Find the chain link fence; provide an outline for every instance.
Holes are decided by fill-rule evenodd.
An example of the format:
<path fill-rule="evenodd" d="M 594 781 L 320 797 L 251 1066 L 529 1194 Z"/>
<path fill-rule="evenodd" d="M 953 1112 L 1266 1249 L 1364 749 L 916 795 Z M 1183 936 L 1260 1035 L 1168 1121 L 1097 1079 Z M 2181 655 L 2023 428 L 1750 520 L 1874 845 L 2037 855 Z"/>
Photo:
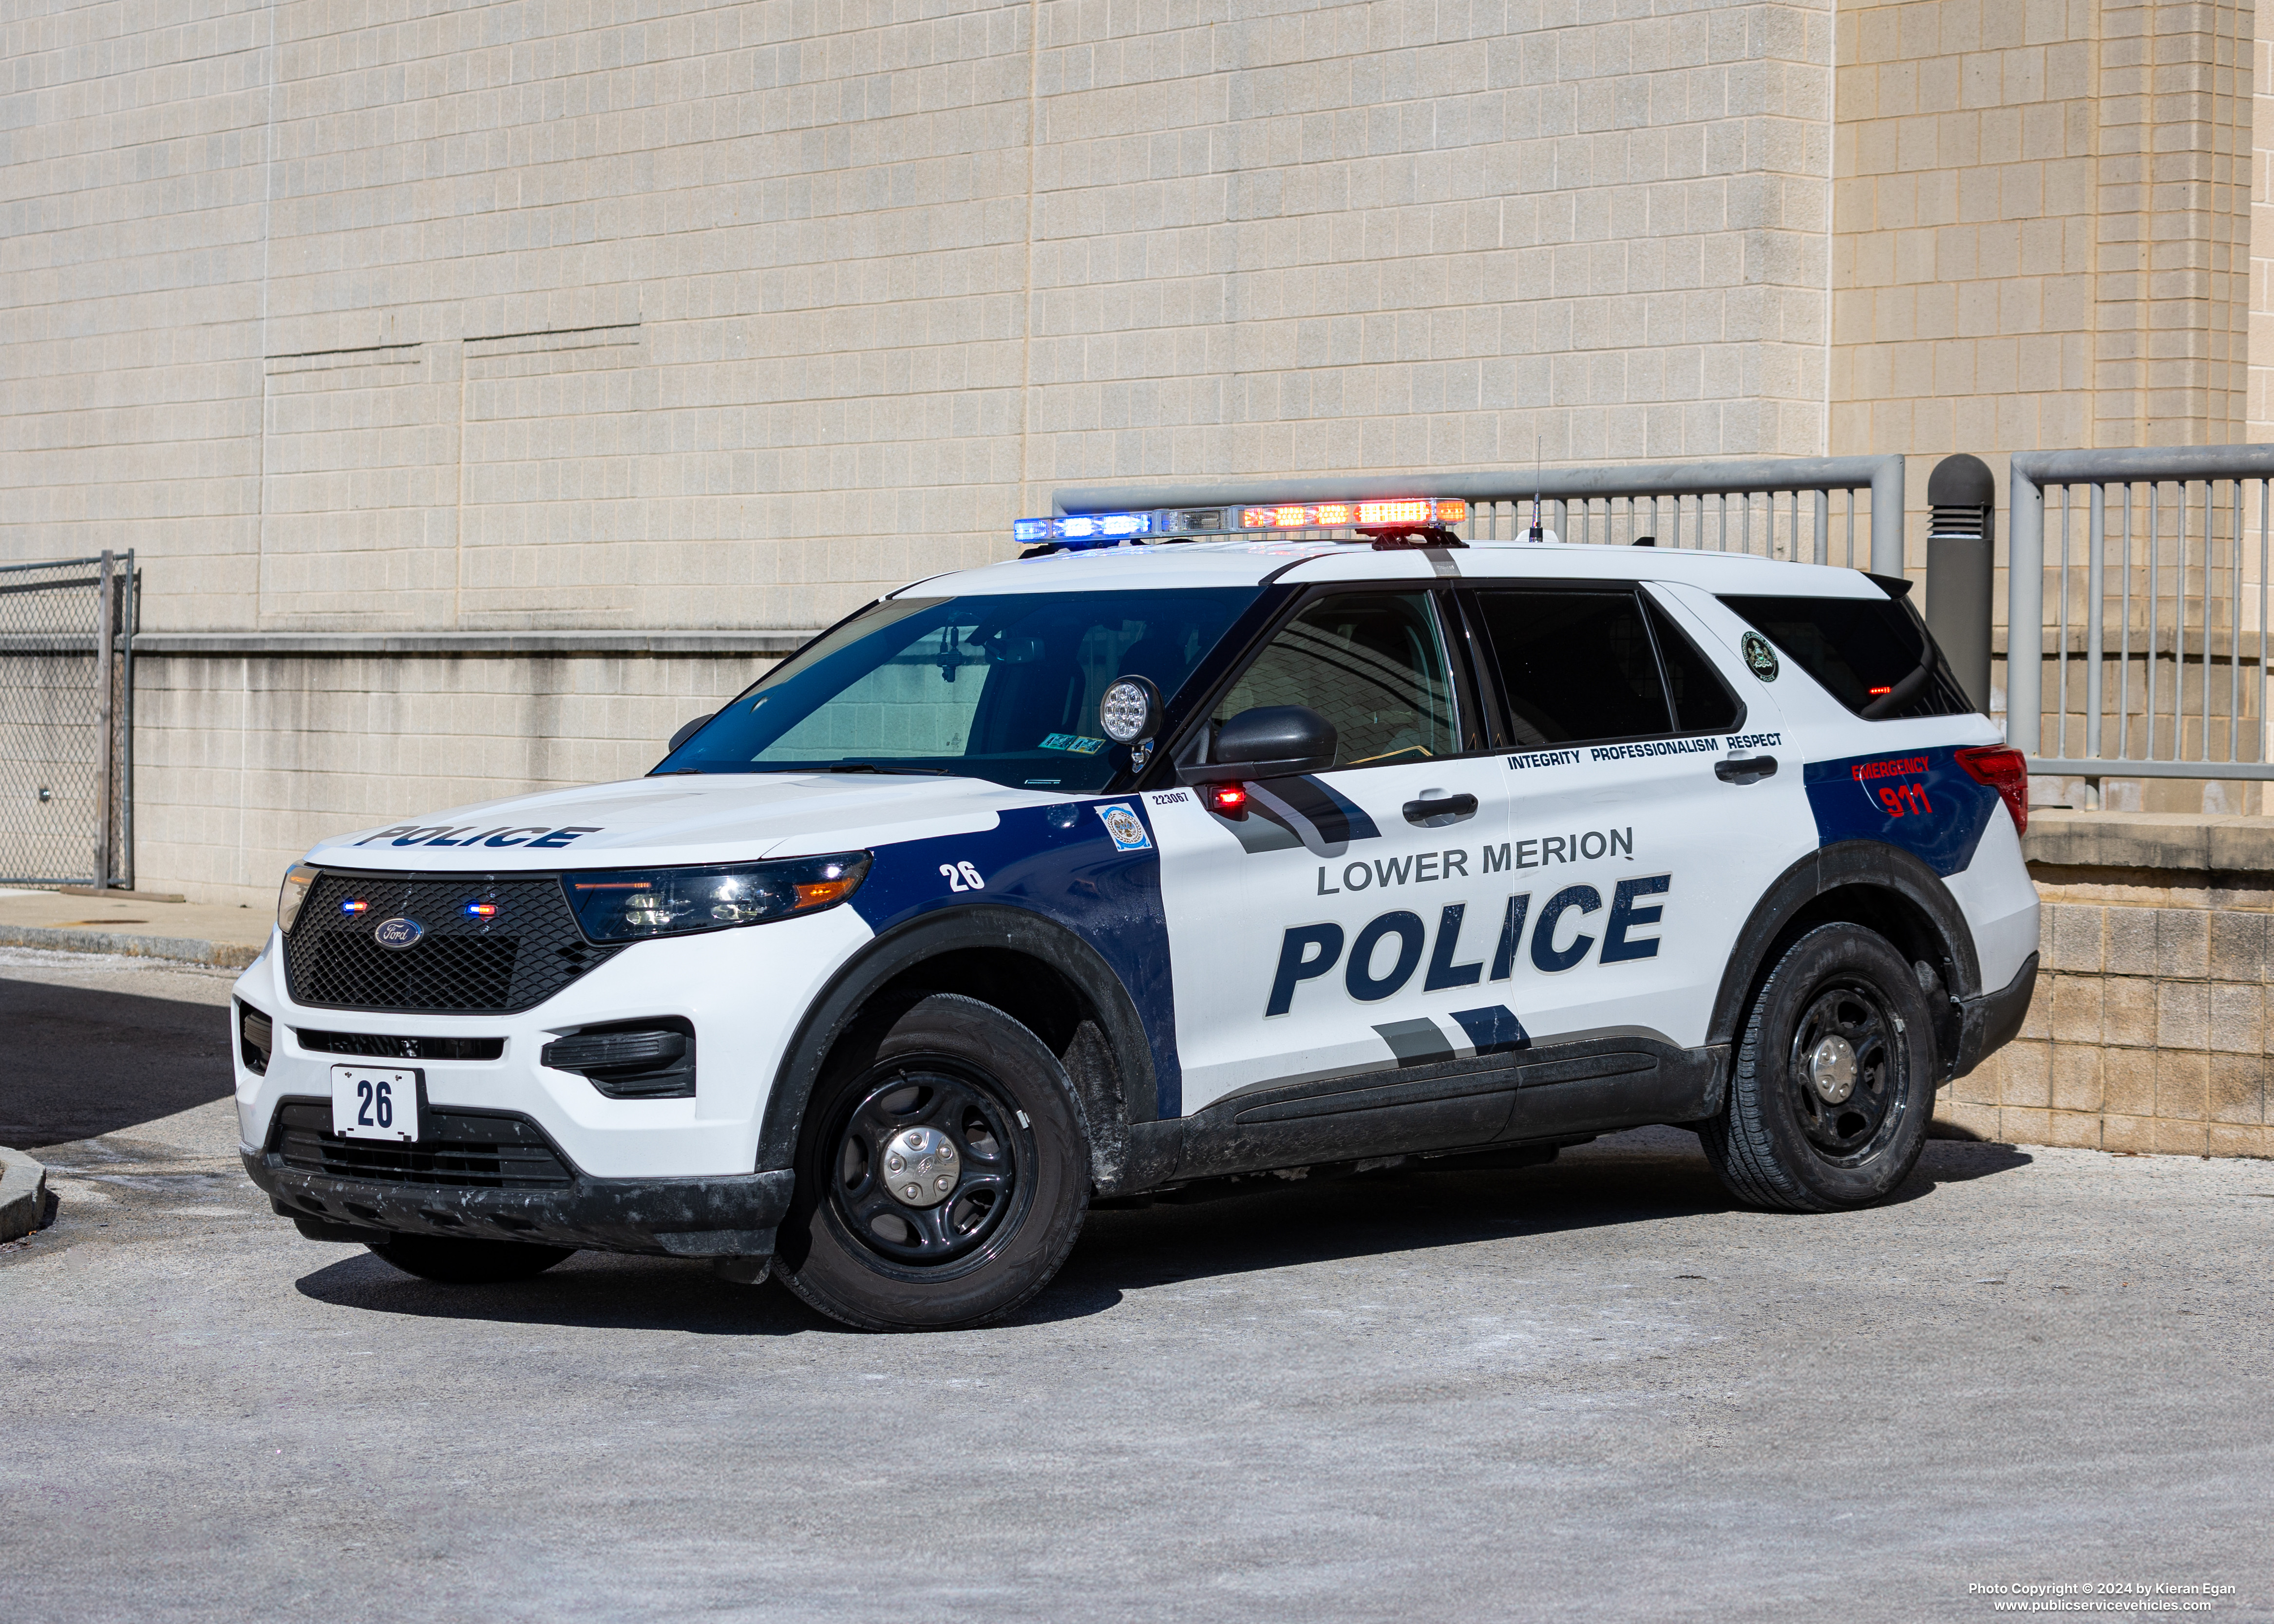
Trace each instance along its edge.
<path fill-rule="evenodd" d="M 0 883 L 132 885 L 132 635 L 135 592 L 133 555 L 106 553 L 89 558 L 0 567 Z"/>

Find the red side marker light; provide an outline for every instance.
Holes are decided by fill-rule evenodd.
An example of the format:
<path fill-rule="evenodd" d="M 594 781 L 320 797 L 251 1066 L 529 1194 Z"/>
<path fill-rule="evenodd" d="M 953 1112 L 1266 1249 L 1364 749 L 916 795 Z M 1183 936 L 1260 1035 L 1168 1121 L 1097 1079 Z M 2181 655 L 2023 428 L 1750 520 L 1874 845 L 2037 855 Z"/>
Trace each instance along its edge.
<path fill-rule="evenodd" d="M 1239 785 L 1223 785 L 1212 787 L 1208 793 L 1209 808 L 1220 815 L 1234 818 L 1243 817 L 1249 797 L 1246 791 Z"/>
<path fill-rule="evenodd" d="M 1963 748 L 1954 752 L 1957 763 L 1975 780 L 1996 789 L 2010 812 L 2018 833 L 2026 834 L 2029 818 L 2027 762 L 2022 753 L 2006 745 Z"/>

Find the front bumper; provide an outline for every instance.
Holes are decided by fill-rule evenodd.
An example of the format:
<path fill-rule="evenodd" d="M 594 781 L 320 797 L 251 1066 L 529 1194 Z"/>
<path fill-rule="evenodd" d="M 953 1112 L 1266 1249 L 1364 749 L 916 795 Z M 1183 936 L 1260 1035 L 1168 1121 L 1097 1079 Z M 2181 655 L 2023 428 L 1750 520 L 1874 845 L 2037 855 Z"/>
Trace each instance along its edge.
<path fill-rule="evenodd" d="M 569 1182 L 553 1189 L 486 1188 L 363 1180 L 289 1165 L 273 1141 L 262 1153 L 241 1152 L 248 1175 L 270 1198 L 274 1209 L 312 1232 L 343 1239 L 374 1239 L 389 1233 L 537 1243 L 591 1250 L 694 1257 L 765 1256 L 772 1252 L 776 1229 L 789 1207 L 795 1177 L 789 1169 L 711 1177 L 607 1178 L 591 1177 L 561 1157 Z"/>
<path fill-rule="evenodd" d="M 733 1178 L 758 1168 L 757 1139 L 768 1095 L 799 1018 L 839 967 L 874 936 L 855 910 L 842 907 L 744 929 L 637 943 L 529 1011 L 466 1016 L 303 1005 L 291 997 L 279 937 L 235 985 L 236 998 L 271 1019 L 275 1043 L 264 1072 L 254 1073 L 231 1035 L 241 1153 L 253 1154 L 271 1145 L 278 1110 L 286 1099 L 328 1099 L 335 1064 L 397 1064 L 388 1048 L 354 1055 L 311 1047 L 303 1031 L 391 1039 L 473 1040 L 488 1057 L 404 1056 L 421 1074 L 421 1109 L 509 1115 L 529 1120 L 576 1167 L 606 1182 Z M 692 1096 L 611 1098 L 582 1074 L 545 1065 L 544 1049 L 565 1033 L 595 1024 L 681 1018 L 698 1034 L 700 1064 Z"/>

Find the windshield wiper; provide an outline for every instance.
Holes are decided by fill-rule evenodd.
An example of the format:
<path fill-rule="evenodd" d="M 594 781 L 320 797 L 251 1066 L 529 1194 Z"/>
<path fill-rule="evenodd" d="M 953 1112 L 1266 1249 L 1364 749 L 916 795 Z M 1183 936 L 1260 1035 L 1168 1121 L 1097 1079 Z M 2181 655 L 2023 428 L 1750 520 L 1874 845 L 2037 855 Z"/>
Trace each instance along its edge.
<path fill-rule="evenodd" d="M 841 762 L 830 764 L 819 770 L 832 773 L 863 773 L 945 776 L 953 776 L 946 769 L 911 766 L 887 766 L 864 762 Z M 813 771 L 809 768 L 796 771 Z"/>

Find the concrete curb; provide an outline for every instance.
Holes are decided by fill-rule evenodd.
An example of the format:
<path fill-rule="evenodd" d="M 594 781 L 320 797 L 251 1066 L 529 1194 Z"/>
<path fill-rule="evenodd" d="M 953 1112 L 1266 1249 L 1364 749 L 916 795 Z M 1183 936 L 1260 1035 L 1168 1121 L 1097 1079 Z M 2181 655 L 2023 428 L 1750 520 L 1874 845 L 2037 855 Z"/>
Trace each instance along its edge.
<path fill-rule="evenodd" d="M 47 1195 L 43 1166 L 19 1152 L 0 1146 L 0 1243 L 13 1241 L 41 1227 L 47 1216 Z"/>
<path fill-rule="evenodd" d="M 262 950 L 257 946 L 185 937 L 147 936 L 69 928 L 0 925 L 0 945 L 71 951 L 167 959 L 216 966 L 241 968 L 252 963 Z"/>

